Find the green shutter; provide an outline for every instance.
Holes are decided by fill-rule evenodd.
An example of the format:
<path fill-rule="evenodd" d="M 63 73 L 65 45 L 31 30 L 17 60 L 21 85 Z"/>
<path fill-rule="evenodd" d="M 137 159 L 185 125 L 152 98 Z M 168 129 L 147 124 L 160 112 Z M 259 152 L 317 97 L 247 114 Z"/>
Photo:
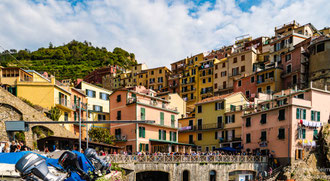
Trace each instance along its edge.
<path fill-rule="evenodd" d="M 142 143 L 140 143 L 140 151 L 142 151 Z"/>
<path fill-rule="evenodd" d="M 171 126 L 174 127 L 175 127 L 175 116 L 173 115 L 171 115 Z"/>
<path fill-rule="evenodd" d="M 166 131 L 164 129 L 164 140 L 166 140 Z"/>
<path fill-rule="evenodd" d="M 149 149 L 149 144 L 146 144 L 146 150 L 148 153 Z"/>
<path fill-rule="evenodd" d="M 142 137 L 142 134 L 141 127 L 139 127 L 139 137 Z"/>
<path fill-rule="evenodd" d="M 306 120 L 306 109 L 303 109 L 303 119 Z"/>
<path fill-rule="evenodd" d="M 74 104 L 76 104 L 76 99 L 77 99 L 76 95 L 74 95 Z"/>
<path fill-rule="evenodd" d="M 163 139 L 162 138 L 162 133 L 161 135 L 162 131 L 160 129 L 159 131 L 159 140 Z"/>
<path fill-rule="evenodd" d="M 298 107 L 296 110 L 296 118 L 299 119 L 300 119 L 300 109 Z"/>
<path fill-rule="evenodd" d="M 305 139 L 306 137 L 306 130 L 304 129 L 302 129 L 302 138 Z"/>
<path fill-rule="evenodd" d="M 61 104 L 61 92 L 59 92 L 59 104 Z"/>
<path fill-rule="evenodd" d="M 160 124 L 163 125 L 164 125 L 164 112 L 160 112 Z"/>
<path fill-rule="evenodd" d="M 314 137 L 318 135 L 318 130 L 316 129 L 314 129 L 313 135 Z"/>
<path fill-rule="evenodd" d="M 145 108 L 141 108 L 141 120 L 145 120 Z"/>
<path fill-rule="evenodd" d="M 170 141 L 172 141 L 172 132 L 170 130 Z"/>
<path fill-rule="evenodd" d="M 142 137 L 145 138 L 145 127 L 142 127 Z"/>
<path fill-rule="evenodd" d="M 74 112 L 74 119 L 76 122 L 77 118 L 77 114 L 78 113 Z"/>
<path fill-rule="evenodd" d="M 317 112 L 317 121 L 320 121 L 320 112 Z"/>
<path fill-rule="evenodd" d="M 311 111 L 311 121 L 314 121 L 314 111 Z"/>
<path fill-rule="evenodd" d="M 174 139 L 175 143 L 177 140 L 176 137 L 177 139 L 176 135 L 177 135 L 175 131 L 174 134 Z"/>

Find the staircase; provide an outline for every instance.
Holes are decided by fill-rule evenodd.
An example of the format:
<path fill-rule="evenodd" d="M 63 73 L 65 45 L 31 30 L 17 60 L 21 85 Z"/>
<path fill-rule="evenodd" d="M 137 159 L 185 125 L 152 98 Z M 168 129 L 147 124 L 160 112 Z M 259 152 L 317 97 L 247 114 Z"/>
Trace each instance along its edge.
<path fill-rule="evenodd" d="M 285 166 L 288 166 L 286 165 L 282 165 L 276 168 L 271 172 L 273 173 L 269 175 L 262 180 L 272 181 L 275 181 L 278 175 Z"/>

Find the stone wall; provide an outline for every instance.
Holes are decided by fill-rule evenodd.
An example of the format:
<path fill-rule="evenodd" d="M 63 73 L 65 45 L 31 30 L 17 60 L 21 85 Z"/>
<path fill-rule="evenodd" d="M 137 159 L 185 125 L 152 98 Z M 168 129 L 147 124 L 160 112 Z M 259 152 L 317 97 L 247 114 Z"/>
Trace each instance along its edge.
<path fill-rule="evenodd" d="M 5 125 L 5 121 L 17 121 L 19 120 L 39 122 L 42 121 L 54 121 L 47 117 L 41 112 L 38 111 L 7 91 L 0 87 L 0 132 L 1 130 L 0 137 L 0 141 L 9 141 L 13 138 L 6 131 Z M 29 131 L 25 133 L 26 143 L 29 147 L 33 148 L 33 141 L 32 131 L 32 127 L 36 126 L 41 125 L 53 131 L 54 136 L 77 138 L 77 136 L 60 125 L 56 124 L 34 124 L 29 126 Z"/>
<path fill-rule="evenodd" d="M 136 173 L 147 171 L 160 171 L 169 173 L 169 181 L 181 181 L 183 176 L 183 171 L 189 171 L 189 177 L 191 181 L 196 181 L 209 180 L 209 172 L 212 170 L 216 171 L 216 180 L 229 180 L 229 173 L 233 171 L 240 170 L 252 171 L 256 173 L 256 174 L 267 169 L 267 163 L 254 163 L 233 163 L 232 164 L 218 163 L 170 163 L 166 164 L 162 163 L 153 163 L 123 164 L 119 164 L 119 166 L 128 170 L 134 170 L 127 175 L 129 181 L 135 181 Z"/>

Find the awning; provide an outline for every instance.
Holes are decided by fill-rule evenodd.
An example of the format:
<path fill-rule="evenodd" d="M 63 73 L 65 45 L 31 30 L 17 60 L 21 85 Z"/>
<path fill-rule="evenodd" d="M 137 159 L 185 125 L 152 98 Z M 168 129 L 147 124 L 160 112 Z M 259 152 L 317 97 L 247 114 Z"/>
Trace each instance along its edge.
<path fill-rule="evenodd" d="M 228 151 L 235 152 L 239 150 L 229 147 L 221 147 L 223 148 L 219 148 L 219 150 Z"/>
<path fill-rule="evenodd" d="M 196 146 L 193 144 L 181 143 L 172 141 L 160 140 L 153 139 L 149 139 L 150 142 L 154 142 L 164 144 L 172 144 L 177 145 L 192 146 Z"/>

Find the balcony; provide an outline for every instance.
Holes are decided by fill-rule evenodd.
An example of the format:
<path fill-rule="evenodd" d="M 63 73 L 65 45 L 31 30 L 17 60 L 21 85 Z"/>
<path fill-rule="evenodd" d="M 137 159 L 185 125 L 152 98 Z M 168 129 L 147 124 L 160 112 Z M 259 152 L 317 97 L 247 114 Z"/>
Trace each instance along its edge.
<path fill-rule="evenodd" d="M 197 69 L 202 70 L 212 68 L 213 68 L 214 64 L 213 66 L 213 63 L 209 64 L 202 65 Z"/>
<path fill-rule="evenodd" d="M 266 84 L 273 83 L 274 82 L 274 78 L 273 77 L 263 80 L 257 80 L 257 85 Z"/>
<path fill-rule="evenodd" d="M 219 124 L 217 123 L 211 123 L 209 124 L 196 125 L 198 126 L 194 129 L 201 131 L 199 130 L 206 130 L 219 129 L 223 129 L 224 127 L 224 123 Z"/>
<path fill-rule="evenodd" d="M 196 126 L 186 126 L 184 127 L 179 127 L 179 130 L 177 131 L 182 132 L 186 132 L 195 131 L 196 130 Z"/>
<path fill-rule="evenodd" d="M 184 90 L 180 91 L 183 93 L 186 93 L 191 92 L 196 90 L 196 88 L 192 88 L 194 89 Z"/>
<path fill-rule="evenodd" d="M 56 106 L 58 106 L 58 107 L 69 111 L 73 111 L 77 108 L 75 106 L 70 103 L 67 99 L 63 98 L 59 99 L 57 99 L 55 100 L 56 104 L 55 102 Z"/>
<path fill-rule="evenodd" d="M 182 85 L 186 85 L 195 83 L 196 81 L 195 80 L 191 80 L 191 81 L 182 82 Z"/>
<path fill-rule="evenodd" d="M 115 142 L 126 142 L 127 140 L 127 135 L 115 135 Z"/>
<path fill-rule="evenodd" d="M 233 142 L 238 141 L 242 141 L 241 137 L 233 137 L 235 138 L 231 137 L 223 138 L 220 137 L 219 143 Z"/>
<path fill-rule="evenodd" d="M 230 78 L 237 76 L 239 76 L 243 74 L 240 72 L 237 73 L 229 73 L 228 76 Z"/>
<path fill-rule="evenodd" d="M 205 88 L 201 89 L 201 94 L 205 94 L 212 93 L 213 95 L 213 87 L 207 87 L 209 88 Z"/>

